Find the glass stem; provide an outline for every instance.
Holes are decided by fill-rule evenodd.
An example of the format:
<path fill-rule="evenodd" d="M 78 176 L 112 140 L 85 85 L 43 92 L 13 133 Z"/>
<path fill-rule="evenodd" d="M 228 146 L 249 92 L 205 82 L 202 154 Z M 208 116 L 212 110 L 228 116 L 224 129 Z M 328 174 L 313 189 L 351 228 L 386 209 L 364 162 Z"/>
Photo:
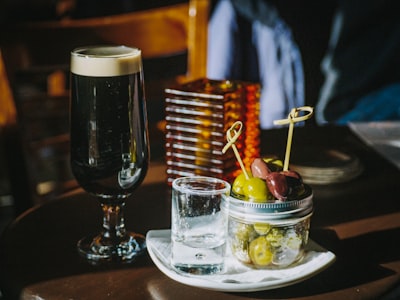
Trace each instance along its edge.
<path fill-rule="evenodd" d="M 125 204 L 123 203 L 119 203 L 117 204 L 102 204 L 103 214 L 104 214 L 103 219 L 103 238 L 113 243 L 118 242 L 125 237 L 126 231 L 124 221 L 124 217 L 123 212 Z"/>

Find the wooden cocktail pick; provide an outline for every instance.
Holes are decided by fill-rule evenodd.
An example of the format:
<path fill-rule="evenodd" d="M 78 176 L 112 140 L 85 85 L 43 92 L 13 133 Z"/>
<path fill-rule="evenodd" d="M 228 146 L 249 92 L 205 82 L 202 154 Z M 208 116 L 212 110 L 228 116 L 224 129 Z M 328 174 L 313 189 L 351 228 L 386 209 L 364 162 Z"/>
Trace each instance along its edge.
<path fill-rule="evenodd" d="M 243 130 L 243 124 L 241 121 L 237 121 L 227 130 L 226 135 L 226 137 L 228 142 L 224 147 L 222 150 L 222 153 L 225 153 L 231 146 L 232 148 L 241 168 L 244 175 L 247 180 L 250 178 L 246 170 L 235 143 L 241 134 Z"/>
<path fill-rule="evenodd" d="M 294 124 L 300 122 L 310 119 L 313 114 L 313 107 L 307 106 L 297 108 L 293 108 L 289 114 L 287 119 L 275 120 L 274 123 L 276 125 L 284 125 L 289 124 L 289 125 L 286 150 L 284 163 L 283 170 L 287 171 L 289 166 L 289 162 L 293 135 Z M 298 114 L 301 112 L 306 112 L 306 114 L 300 115 Z"/>

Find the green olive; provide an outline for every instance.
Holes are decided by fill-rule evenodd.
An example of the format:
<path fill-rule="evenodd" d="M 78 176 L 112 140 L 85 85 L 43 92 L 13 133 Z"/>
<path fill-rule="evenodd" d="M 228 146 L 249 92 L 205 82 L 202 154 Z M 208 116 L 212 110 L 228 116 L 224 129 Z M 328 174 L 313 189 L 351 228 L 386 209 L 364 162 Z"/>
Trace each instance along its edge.
<path fill-rule="evenodd" d="M 278 248 L 282 246 L 285 236 L 285 230 L 283 229 L 276 228 L 272 228 L 266 236 L 266 240 L 270 243 L 269 244 L 275 248 Z"/>
<path fill-rule="evenodd" d="M 232 185 L 232 191 L 235 196 L 238 196 L 238 198 L 245 198 L 245 193 L 243 189 L 244 186 L 247 180 L 245 175 L 243 174 L 245 173 L 240 173 L 235 179 Z M 249 175 L 250 176 L 251 172 Z"/>
<path fill-rule="evenodd" d="M 264 203 L 268 201 L 269 193 L 267 186 L 265 181 L 261 179 L 256 177 L 253 177 L 247 180 L 246 179 L 243 189 L 244 194 L 251 202 Z"/>
<path fill-rule="evenodd" d="M 234 232 L 235 234 L 235 238 L 242 241 L 249 241 L 254 238 L 255 234 L 253 226 L 243 223 L 237 223 L 237 225 Z"/>
<path fill-rule="evenodd" d="M 273 255 L 270 244 L 269 243 L 264 236 L 260 236 L 252 241 L 249 246 L 249 255 L 252 262 L 257 266 L 265 266 L 269 265 L 272 261 L 273 257 Z"/>
<path fill-rule="evenodd" d="M 249 241 L 254 239 L 256 235 L 253 226 L 248 224 L 242 223 L 237 223 L 233 230 L 233 237 L 231 240 L 231 245 L 232 253 L 241 261 L 245 263 L 251 263 L 248 252 Z"/>
<path fill-rule="evenodd" d="M 277 172 L 282 170 L 283 168 L 283 161 L 277 158 L 273 157 L 264 157 L 263 159 L 267 164 L 271 171 L 272 172 Z"/>
<path fill-rule="evenodd" d="M 253 225 L 254 229 L 259 235 L 263 235 L 267 234 L 270 230 L 271 229 L 271 225 L 267 223 L 257 223 Z"/>

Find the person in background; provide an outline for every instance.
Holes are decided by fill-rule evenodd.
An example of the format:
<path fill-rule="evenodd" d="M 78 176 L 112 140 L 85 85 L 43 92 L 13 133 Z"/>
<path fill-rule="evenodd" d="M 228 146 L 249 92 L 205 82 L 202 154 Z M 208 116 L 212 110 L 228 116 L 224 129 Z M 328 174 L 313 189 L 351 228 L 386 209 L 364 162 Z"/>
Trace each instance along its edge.
<path fill-rule="evenodd" d="M 396 0 L 338 0 L 336 10 L 333 21 L 328 49 L 321 65 L 325 78 L 316 107 L 316 122 L 321 125 L 331 123 L 344 125 L 349 122 L 366 121 L 400 120 L 400 23 Z"/>
<path fill-rule="evenodd" d="M 302 62 L 300 52 L 293 38 L 289 27 L 280 16 L 275 6 L 268 1 L 256 0 L 219 0 L 214 7 L 209 20 L 207 77 L 216 80 L 240 80 L 256 82 L 260 82 L 261 86 L 260 105 L 260 126 L 265 129 L 274 127 L 273 121 L 286 118 L 292 108 L 304 105 L 304 82 Z"/>

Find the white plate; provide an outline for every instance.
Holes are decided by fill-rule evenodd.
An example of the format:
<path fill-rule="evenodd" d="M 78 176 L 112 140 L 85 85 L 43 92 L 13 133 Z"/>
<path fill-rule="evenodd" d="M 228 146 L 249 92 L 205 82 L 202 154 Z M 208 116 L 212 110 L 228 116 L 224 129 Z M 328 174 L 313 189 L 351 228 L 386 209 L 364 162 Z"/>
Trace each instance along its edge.
<path fill-rule="evenodd" d="M 329 266 L 335 261 L 335 255 L 331 252 L 323 248 L 311 240 L 307 244 L 305 257 L 300 262 L 289 268 L 278 270 L 255 270 L 240 263 L 229 254 L 226 260 L 226 272 L 215 275 L 192 275 L 179 273 L 172 268 L 170 264 L 170 254 L 171 250 L 170 229 L 166 230 L 152 230 L 148 232 L 146 238 L 147 248 L 151 258 L 158 268 L 167 276 L 174 280 L 187 285 L 213 290 L 229 292 L 247 292 L 274 289 L 294 284 L 307 279 L 315 275 Z"/>
<path fill-rule="evenodd" d="M 290 170 L 291 169 L 300 173 L 304 182 L 310 184 L 329 184 L 349 181 L 361 174 L 363 170 L 363 167 L 358 157 L 350 153 L 340 151 L 342 150 L 325 148 L 305 147 L 291 158 Z"/>

